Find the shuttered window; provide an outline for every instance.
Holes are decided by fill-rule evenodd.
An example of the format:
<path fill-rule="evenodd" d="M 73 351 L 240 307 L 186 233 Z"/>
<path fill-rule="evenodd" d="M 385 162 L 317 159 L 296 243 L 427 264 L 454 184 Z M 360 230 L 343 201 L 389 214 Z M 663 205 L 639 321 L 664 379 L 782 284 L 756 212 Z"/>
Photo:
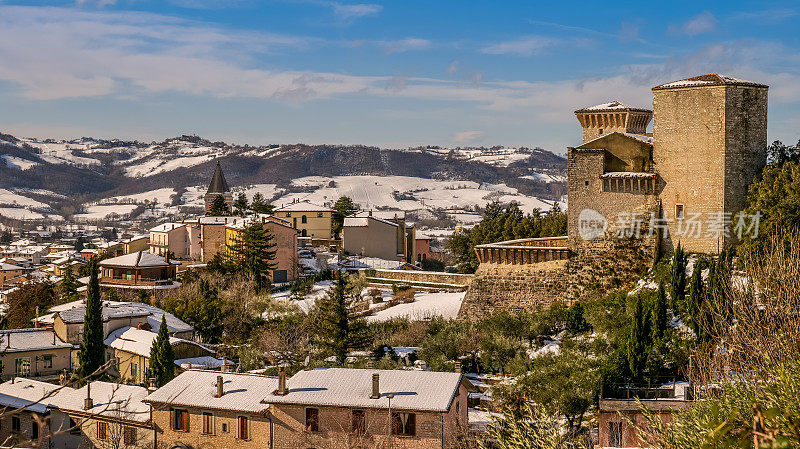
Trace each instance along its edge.
<path fill-rule="evenodd" d="M 238 417 L 238 438 L 244 440 L 249 440 L 249 422 L 248 418 L 244 417 Z"/>
<path fill-rule="evenodd" d="M 203 422 L 202 433 L 208 435 L 214 435 L 214 415 L 209 412 L 203 412 Z"/>
<path fill-rule="evenodd" d="M 133 446 L 137 444 L 137 430 L 135 427 L 125 426 L 124 429 L 124 444 L 128 446 Z"/>
<path fill-rule="evenodd" d="M 175 409 L 170 409 L 170 415 L 171 429 L 177 431 L 189 432 L 189 415 L 187 410 Z"/>
<path fill-rule="evenodd" d="M 100 440 L 105 440 L 107 439 L 108 427 L 106 422 L 98 421 L 97 424 L 97 439 Z"/>

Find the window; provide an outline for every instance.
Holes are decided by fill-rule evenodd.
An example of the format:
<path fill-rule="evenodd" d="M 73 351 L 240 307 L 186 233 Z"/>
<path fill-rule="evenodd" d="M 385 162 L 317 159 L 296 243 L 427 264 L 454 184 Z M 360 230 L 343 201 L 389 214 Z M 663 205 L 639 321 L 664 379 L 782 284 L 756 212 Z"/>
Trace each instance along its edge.
<path fill-rule="evenodd" d="M 323 216 L 323 212 L 318 212 L 317 215 L 318 218 L 322 218 Z"/>
<path fill-rule="evenodd" d="M 311 432 L 315 432 L 319 431 L 319 410 L 315 408 L 306 408 L 306 425 L 305 430 Z"/>
<path fill-rule="evenodd" d="M 209 412 L 203 412 L 203 422 L 202 433 L 206 435 L 214 435 L 214 415 Z"/>
<path fill-rule="evenodd" d="M 363 410 L 352 410 L 352 432 L 359 434 L 364 434 L 366 430 L 365 413 Z"/>
<path fill-rule="evenodd" d="M 599 135 L 601 135 L 605 132 L 604 131 L 601 127 L 599 130 Z"/>
<path fill-rule="evenodd" d="M 53 365 L 53 356 L 51 355 L 44 355 L 43 358 L 43 368 L 48 369 L 52 369 Z"/>
<path fill-rule="evenodd" d="M 20 417 L 18 416 L 12 416 L 12 431 L 15 432 L 19 432 L 21 428 L 21 424 Z"/>
<path fill-rule="evenodd" d="M 685 217 L 684 206 L 683 204 L 676 204 L 675 207 L 675 215 L 676 219 L 682 219 Z"/>
<path fill-rule="evenodd" d="M 307 222 L 307 217 L 306 215 L 302 215 L 301 219 L 301 223 L 306 224 Z"/>
<path fill-rule="evenodd" d="M 587 180 L 585 180 L 585 186 L 589 186 L 589 181 Z"/>
<path fill-rule="evenodd" d="M 32 417 L 31 420 L 31 439 L 34 440 L 38 440 L 39 436 L 39 426 L 36 420 Z"/>
<path fill-rule="evenodd" d="M 138 377 L 138 364 L 134 363 L 131 363 L 130 366 L 131 377 L 135 379 L 139 378 Z"/>
<path fill-rule="evenodd" d="M 624 443 L 623 432 L 623 422 L 608 422 L 608 442 L 609 446 L 614 447 L 623 447 Z"/>
<path fill-rule="evenodd" d="M 123 436 L 124 444 L 129 446 L 133 446 L 137 444 L 137 429 L 134 427 L 126 426 L 124 428 L 124 432 Z"/>
<path fill-rule="evenodd" d="M 189 432 L 189 415 L 187 410 L 173 409 L 171 411 L 172 417 L 171 422 L 171 426 L 172 430 L 178 431 Z"/>
<path fill-rule="evenodd" d="M 243 417 L 239 416 L 238 419 L 238 438 L 242 440 L 249 440 L 249 421 L 247 417 Z"/>
<path fill-rule="evenodd" d="M 15 371 L 17 376 L 25 377 L 30 375 L 30 358 L 19 358 L 15 360 Z"/>
<path fill-rule="evenodd" d="M 307 235 L 307 231 L 306 229 L 302 229 L 301 231 L 301 235 L 302 237 L 306 237 Z"/>
<path fill-rule="evenodd" d="M 107 435 L 108 427 L 106 422 L 98 421 L 97 424 L 97 439 L 100 440 L 105 440 L 107 439 Z"/>
<path fill-rule="evenodd" d="M 291 217 L 291 213 L 290 212 L 286 212 L 286 217 Z"/>
<path fill-rule="evenodd" d="M 415 436 L 415 413 L 392 413 L 392 434 L 403 436 Z"/>
<path fill-rule="evenodd" d="M 229 432 L 229 428 L 227 423 L 222 423 L 221 425 L 221 429 L 223 433 L 227 433 Z"/>

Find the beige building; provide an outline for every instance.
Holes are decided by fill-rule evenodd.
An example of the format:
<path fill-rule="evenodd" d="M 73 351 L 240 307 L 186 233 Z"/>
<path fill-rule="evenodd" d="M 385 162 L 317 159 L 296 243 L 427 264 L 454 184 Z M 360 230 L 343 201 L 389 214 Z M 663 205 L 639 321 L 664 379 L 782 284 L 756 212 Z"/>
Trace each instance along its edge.
<path fill-rule="evenodd" d="M 0 262 L 0 286 L 2 286 L 8 281 L 12 279 L 23 275 L 23 268 L 19 266 L 11 264 L 5 263 Z"/>
<path fill-rule="evenodd" d="M 342 247 L 346 253 L 364 257 L 372 257 L 381 259 L 412 262 L 416 261 L 416 239 L 414 226 L 406 223 L 404 215 L 395 212 L 390 217 L 383 214 L 386 218 L 381 218 L 381 214 L 377 212 L 368 212 L 349 217 L 345 217 L 342 232 Z"/>
<path fill-rule="evenodd" d="M 198 225 L 200 229 L 200 259 L 202 263 L 208 263 L 219 253 L 224 253 L 226 246 L 226 226 L 241 223 L 244 219 L 241 217 L 235 217 L 206 216 L 198 218 Z"/>
<path fill-rule="evenodd" d="M 53 330 L 35 328 L 0 331 L 0 379 L 9 379 L 15 377 L 32 377 L 57 379 L 61 372 L 70 371 L 72 367 L 71 356 L 73 345 L 59 338 Z"/>
<path fill-rule="evenodd" d="M 275 210 L 275 215 L 282 219 L 289 221 L 295 229 L 299 231 L 301 237 L 310 237 L 314 240 L 332 240 L 332 218 L 333 210 L 327 207 L 314 204 L 307 201 L 301 201 L 286 205 Z"/>
<path fill-rule="evenodd" d="M 112 375 L 118 379 L 127 383 L 147 383 L 147 375 L 152 345 L 158 334 L 154 332 L 130 327 L 124 327 L 112 331 L 105 340 L 107 360 L 115 360 L 114 368 L 110 370 Z M 191 363 L 190 360 L 197 359 L 205 361 L 204 357 L 213 357 L 214 352 L 194 342 L 170 336 L 170 343 L 173 348 L 175 360 L 183 360 L 183 363 Z"/>
<path fill-rule="evenodd" d="M 134 252 L 143 251 L 147 251 L 149 248 L 149 234 L 145 234 L 143 235 L 135 236 L 128 239 L 122 240 L 124 254 L 129 254 Z"/>
<path fill-rule="evenodd" d="M 26 378 L 16 378 L 0 384 L 0 407 L 4 407 L 0 420 L 0 439 L 6 447 L 76 448 L 80 446 L 82 439 L 79 429 L 72 429 L 72 423 L 68 416 L 52 413 L 52 404 L 75 391 L 73 388 Z"/>
<path fill-rule="evenodd" d="M 163 257 L 149 252 L 138 252 L 103 260 L 99 263 L 100 269 L 100 286 L 106 288 L 131 289 L 138 290 L 143 289 L 155 291 L 175 288 L 182 285 L 175 280 L 179 263 L 172 260 L 167 260 Z"/>
<path fill-rule="evenodd" d="M 592 227 L 604 232 L 619 232 L 621 227 L 629 227 L 625 234 L 652 230 L 658 242 L 655 246 L 670 253 L 679 242 L 690 252 L 715 253 L 735 241 L 736 214 L 745 208 L 747 189 L 766 163 L 767 86 L 760 84 L 715 74 L 709 74 L 664 84 L 653 88 L 653 112 L 614 102 L 577 110 L 575 114 L 583 128 L 583 144 L 568 149 L 569 244 L 572 251 L 580 251 L 586 242 L 597 236 Z M 652 116 L 653 135 L 645 133 Z"/>
<path fill-rule="evenodd" d="M 262 223 L 263 227 L 269 232 L 273 239 L 275 253 L 275 268 L 270 275 L 271 283 L 282 283 L 296 280 L 299 274 L 298 261 L 298 231 L 291 226 L 289 222 L 270 215 L 257 215 L 238 220 L 235 224 L 226 225 L 226 247 L 231 248 L 237 241 L 243 228 L 249 225 L 255 220 Z"/>
<path fill-rule="evenodd" d="M 158 440 L 168 445 L 183 444 L 194 447 L 223 448 L 233 447 L 288 448 L 322 447 L 327 448 L 373 447 L 418 448 L 456 448 L 461 438 L 466 438 L 468 382 L 458 373 L 394 370 L 368 370 L 333 368 L 300 371 L 288 380 L 248 374 L 187 371 L 147 397 L 144 401 L 153 405 L 153 421 L 159 432 Z"/>
<path fill-rule="evenodd" d="M 174 258 L 182 260 L 195 260 L 200 258 L 200 228 L 182 223 L 165 223 L 150 229 L 149 242 L 149 251 L 154 254 L 166 257 L 168 253 L 172 254 Z"/>

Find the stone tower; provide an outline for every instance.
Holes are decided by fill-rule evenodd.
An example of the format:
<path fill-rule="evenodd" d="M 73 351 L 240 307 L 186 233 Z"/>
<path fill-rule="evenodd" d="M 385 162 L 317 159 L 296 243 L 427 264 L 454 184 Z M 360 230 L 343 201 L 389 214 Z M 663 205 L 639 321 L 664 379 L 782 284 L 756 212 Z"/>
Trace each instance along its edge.
<path fill-rule="evenodd" d="M 669 232 L 662 242 L 663 250 L 669 252 L 680 242 L 689 251 L 716 253 L 732 241 L 730 236 L 709 233 L 709 227 L 720 220 L 733 220 L 735 214 L 745 207 L 748 186 L 761 171 L 766 162 L 767 128 L 767 100 L 768 86 L 715 74 L 707 74 L 653 87 L 654 119 L 654 164 L 659 177 L 662 214 L 666 218 Z M 690 220 L 699 220 L 703 225 L 699 233 L 690 232 Z"/>
<path fill-rule="evenodd" d="M 219 161 L 218 160 L 209 186 L 207 192 L 204 197 L 205 207 L 205 212 L 208 213 L 213 202 L 217 196 L 222 196 L 230 209 L 232 206 L 232 195 L 221 168 Z"/>
<path fill-rule="evenodd" d="M 575 114 L 583 129 L 582 144 L 609 133 L 616 132 L 639 134 L 644 135 L 653 114 L 651 110 L 634 108 L 617 101 L 607 103 L 576 110 Z"/>

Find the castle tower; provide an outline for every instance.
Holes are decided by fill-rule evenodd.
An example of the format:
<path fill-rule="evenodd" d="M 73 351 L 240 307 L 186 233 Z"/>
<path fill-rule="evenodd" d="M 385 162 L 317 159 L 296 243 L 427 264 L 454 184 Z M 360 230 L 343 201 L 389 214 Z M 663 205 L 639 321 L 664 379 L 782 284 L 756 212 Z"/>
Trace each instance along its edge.
<path fill-rule="evenodd" d="M 583 129 L 583 137 L 582 144 L 606 134 L 613 132 L 618 132 L 645 135 L 649 123 L 652 118 L 653 112 L 647 109 L 634 108 L 617 101 L 607 103 L 576 110 L 575 114 Z"/>
<path fill-rule="evenodd" d="M 214 200 L 217 196 L 223 196 L 229 208 L 232 208 L 232 195 L 221 168 L 219 161 L 217 161 L 217 165 L 213 174 L 212 179 L 207 192 L 204 197 L 205 207 L 205 211 L 207 214 Z"/>
<path fill-rule="evenodd" d="M 660 85 L 653 88 L 654 116 L 654 161 L 661 185 L 660 197 L 663 215 L 667 220 L 669 233 L 662 242 L 663 249 L 669 253 L 679 242 L 689 251 L 716 253 L 732 241 L 732 237 L 715 232 L 709 235 L 710 226 L 717 226 L 720 220 L 733 220 L 735 214 L 745 207 L 748 186 L 761 171 L 766 163 L 768 86 L 715 74 L 708 74 Z M 698 219 L 703 224 L 700 233 L 689 232 L 691 221 Z"/>

